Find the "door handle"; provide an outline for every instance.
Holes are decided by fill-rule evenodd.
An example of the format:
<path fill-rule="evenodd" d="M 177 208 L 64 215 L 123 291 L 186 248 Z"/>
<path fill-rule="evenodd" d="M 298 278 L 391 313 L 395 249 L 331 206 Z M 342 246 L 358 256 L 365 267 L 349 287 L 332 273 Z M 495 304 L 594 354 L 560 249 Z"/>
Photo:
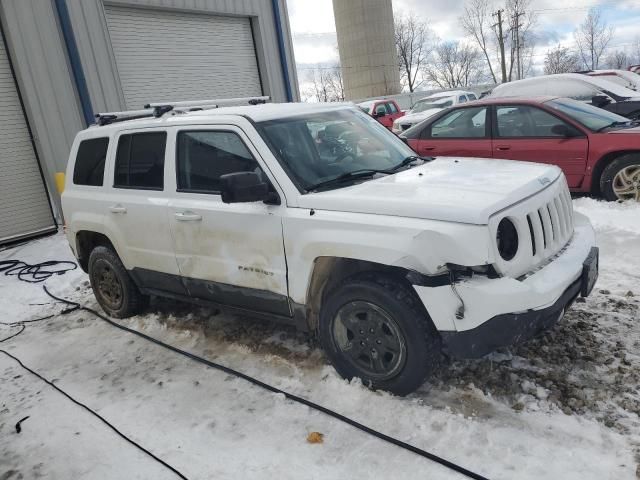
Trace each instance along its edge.
<path fill-rule="evenodd" d="M 506 151 L 510 150 L 511 147 L 509 146 L 498 146 L 497 145 L 496 150 L 502 151 Z"/>
<path fill-rule="evenodd" d="M 192 212 L 186 211 L 188 212 L 181 212 L 173 214 L 178 221 L 200 221 L 202 220 L 202 216 L 198 214 Z"/>
<path fill-rule="evenodd" d="M 426 151 L 430 151 L 435 150 L 436 147 L 434 146 L 425 146 L 421 148 L 423 149 L 422 150 Z"/>
<path fill-rule="evenodd" d="M 110 207 L 109 206 L 109 210 L 111 213 L 120 214 L 125 214 L 127 211 L 126 207 L 121 206 L 123 205 L 118 204 Z"/>

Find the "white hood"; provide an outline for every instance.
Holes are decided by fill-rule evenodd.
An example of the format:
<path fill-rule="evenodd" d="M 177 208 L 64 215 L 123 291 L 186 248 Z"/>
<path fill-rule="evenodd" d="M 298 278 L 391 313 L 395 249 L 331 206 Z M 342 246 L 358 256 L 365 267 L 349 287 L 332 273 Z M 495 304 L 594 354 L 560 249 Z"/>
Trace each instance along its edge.
<path fill-rule="evenodd" d="M 418 218 L 484 225 L 493 214 L 522 200 L 542 190 L 554 182 L 562 173 L 558 167 L 551 165 L 500 160 L 468 158 L 442 157 L 426 164 L 383 177 L 367 181 L 351 186 L 328 191 L 300 195 L 299 206 L 305 208 Z"/>
<path fill-rule="evenodd" d="M 420 122 L 442 111 L 442 108 L 433 108 L 416 113 L 409 114 L 399 118 L 397 123 L 404 124 L 415 124 Z"/>

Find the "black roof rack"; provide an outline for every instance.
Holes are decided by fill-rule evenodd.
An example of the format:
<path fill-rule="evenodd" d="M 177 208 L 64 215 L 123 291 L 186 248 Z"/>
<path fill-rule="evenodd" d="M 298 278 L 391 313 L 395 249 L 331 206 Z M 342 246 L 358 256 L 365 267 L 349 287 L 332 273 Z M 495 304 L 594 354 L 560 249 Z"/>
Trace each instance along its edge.
<path fill-rule="evenodd" d="M 191 101 L 165 102 L 150 103 L 145 105 L 143 110 L 134 110 L 128 111 L 96 113 L 96 125 L 102 126 L 125 121 L 152 117 L 159 118 L 169 112 L 174 111 L 177 113 L 182 113 L 218 108 L 219 106 L 244 104 L 255 105 L 266 103 L 271 97 L 266 96 L 259 97 L 248 97 Z"/>

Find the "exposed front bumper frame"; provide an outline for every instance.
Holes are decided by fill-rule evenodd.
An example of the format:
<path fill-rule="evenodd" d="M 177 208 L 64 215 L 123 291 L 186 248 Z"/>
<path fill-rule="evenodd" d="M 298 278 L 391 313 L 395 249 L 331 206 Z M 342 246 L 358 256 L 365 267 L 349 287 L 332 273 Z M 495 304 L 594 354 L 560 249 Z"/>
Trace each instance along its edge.
<path fill-rule="evenodd" d="M 479 358 L 500 347 L 520 344 L 532 338 L 556 324 L 562 317 L 565 310 L 569 308 L 581 290 L 581 278 L 570 285 L 554 304 L 542 309 L 515 313 L 510 313 L 498 315 L 472 329 L 458 332 L 452 331 L 446 331 L 440 332 L 443 341 L 445 352 L 455 357 L 464 358 Z"/>

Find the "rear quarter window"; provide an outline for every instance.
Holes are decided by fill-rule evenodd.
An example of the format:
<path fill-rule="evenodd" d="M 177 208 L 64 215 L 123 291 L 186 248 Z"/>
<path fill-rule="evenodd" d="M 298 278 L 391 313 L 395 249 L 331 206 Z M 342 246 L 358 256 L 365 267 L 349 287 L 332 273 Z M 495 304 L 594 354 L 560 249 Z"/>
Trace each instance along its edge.
<path fill-rule="evenodd" d="M 73 178 L 73 183 L 77 185 L 98 186 L 103 186 L 105 164 L 108 146 L 109 142 L 109 138 L 98 138 L 83 140 L 79 145 L 74 167 Z"/>

